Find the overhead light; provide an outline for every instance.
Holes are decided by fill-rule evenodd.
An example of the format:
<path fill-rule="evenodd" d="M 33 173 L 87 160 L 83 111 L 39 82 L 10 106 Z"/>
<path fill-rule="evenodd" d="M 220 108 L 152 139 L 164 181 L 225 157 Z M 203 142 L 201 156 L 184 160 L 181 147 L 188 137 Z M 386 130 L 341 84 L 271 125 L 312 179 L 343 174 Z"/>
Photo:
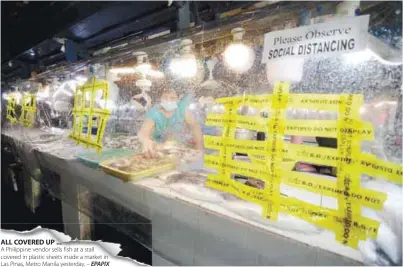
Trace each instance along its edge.
<path fill-rule="evenodd" d="M 156 78 L 163 78 L 165 76 L 163 72 L 156 70 L 150 70 L 149 72 L 148 70 L 148 75 L 149 75 Z"/>
<path fill-rule="evenodd" d="M 30 55 L 31 56 L 35 56 L 35 52 L 32 50 L 31 49 L 29 53 Z"/>
<path fill-rule="evenodd" d="M 142 73 L 147 74 L 148 74 L 148 73 L 152 68 L 152 66 L 148 63 L 143 63 L 135 67 L 135 70 Z"/>
<path fill-rule="evenodd" d="M 247 71 L 252 67 L 254 59 L 254 54 L 251 48 L 243 44 L 230 44 L 232 45 L 228 46 L 224 53 L 224 59 L 227 64 L 230 68 L 236 72 L 242 73 Z"/>
<path fill-rule="evenodd" d="M 9 61 L 8 64 L 9 67 L 12 67 L 13 65 L 12 61 Z"/>
<path fill-rule="evenodd" d="M 161 71 L 155 70 L 152 69 L 152 65 L 149 62 L 147 53 L 143 52 L 134 52 L 133 55 L 136 56 L 137 60 L 137 65 L 135 68 L 135 70 L 141 74 L 144 80 L 146 78 L 146 74 L 147 75 L 157 78 L 161 78 L 165 76 L 164 75 Z"/>
<path fill-rule="evenodd" d="M 137 60 L 137 65 L 135 68 L 136 71 L 141 73 L 143 76 L 143 77 L 148 74 L 148 73 L 152 68 L 148 61 L 148 57 L 147 53 L 139 51 L 137 52 L 132 53 L 132 55 L 136 56 Z"/>
<path fill-rule="evenodd" d="M 110 69 L 111 72 L 117 74 L 129 74 L 134 73 L 136 72 L 135 68 L 129 67 L 124 67 L 120 68 L 114 68 Z"/>
<path fill-rule="evenodd" d="M 186 78 L 195 76 L 197 72 L 197 63 L 195 57 L 191 55 L 187 57 L 175 58 L 171 61 L 169 69 L 176 75 L 180 77 Z"/>
<path fill-rule="evenodd" d="M 231 31 L 232 35 L 233 33 L 234 43 L 230 45 L 225 49 L 224 55 L 224 60 L 227 66 L 232 70 L 236 72 L 241 73 L 248 71 L 253 65 L 255 57 L 254 53 L 252 48 L 242 43 L 243 34 L 245 32 L 243 28 L 236 28 Z"/>
<path fill-rule="evenodd" d="M 188 78 L 193 77 L 196 75 L 197 71 L 197 63 L 195 55 L 191 53 L 191 46 L 193 42 L 189 39 L 186 39 L 181 41 L 181 43 L 180 56 L 171 60 L 169 67 L 170 71 L 175 75 L 184 78 Z"/>

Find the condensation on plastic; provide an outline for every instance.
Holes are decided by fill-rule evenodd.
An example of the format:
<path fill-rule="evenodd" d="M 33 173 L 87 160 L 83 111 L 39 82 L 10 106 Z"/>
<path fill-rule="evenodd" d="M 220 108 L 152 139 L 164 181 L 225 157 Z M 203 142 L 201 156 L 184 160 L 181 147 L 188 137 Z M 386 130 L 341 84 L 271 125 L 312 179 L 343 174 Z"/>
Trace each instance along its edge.
<path fill-rule="evenodd" d="M 402 81 L 400 66 L 389 66 L 372 59 L 366 62 L 351 64 L 344 62 L 343 57 L 310 59 L 304 62 L 302 81 L 292 84 L 291 93 L 326 93 L 330 94 L 353 93 L 363 94 L 368 108 L 362 115 L 362 120 L 374 123 L 375 141 L 363 143 L 363 150 L 369 152 L 381 158 L 398 163 L 402 163 L 401 145 L 392 142 L 397 138 L 401 138 L 401 118 L 387 127 L 376 119 L 379 111 L 373 107 L 383 102 L 401 102 L 400 88 Z M 69 190 L 60 186 L 60 177 L 48 169 L 43 154 L 51 154 L 57 157 L 69 160 L 73 159 L 76 152 L 86 150 L 67 138 L 70 131 L 68 123 L 72 111 L 57 112 L 46 100 L 37 102 L 38 109 L 34 129 L 27 130 L 19 125 L 9 125 L 4 115 L 4 105 L 2 105 L 2 126 L 3 141 L 11 144 L 12 151 L 26 174 L 38 180 L 43 188 L 53 196 L 69 203 L 75 203 L 63 190 Z M 220 62 L 215 67 L 213 73 L 214 82 L 208 80 L 210 76 L 198 74 L 197 78 L 181 81 L 167 74 L 165 86 L 175 90 L 180 94 L 188 93 L 193 95 L 190 110 L 202 125 L 208 113 L 223 113 L 223 107 L 209 103 L 201 103 L 200 98 L 215 98 L 247 94 L 270 94 L 273 86 L 267 81 L 265 65 L 256 64 L 247 73 L 235 75 Z M 124 84 L 113 81 L 119 87 L 119 93 L 105 132 L 104 141 L 104 148 L 121 148 L 141 150 L 141 144 L 136 136 L 142 124 L 144 113 L 137 110 L 130 104 L 131 96 L 135 95 L 130 81 Z M 107 196 L 99 196 L 89 188 L 81 193 L 82 203 L 78 208 L 84 213 L 94 217 L 97 222 L 106 223 L 150 246 L 151 231 L 148 226 L 143 229 L 136 229 L 126 222 L 141 222 L 146 224 L 148 220 L 130 212 L 109 200 Z M 204 201 L 208 200 L 206 195 L 210 194 L 215 203 L 245 217 L 261 222 L 257 211 L 247 203 L 238 199 L 232 199 L 226 194 L 210 189 L 204 196 Z M 178 169 L 179 176 L 165 185 L 181 193 L 185 188 L 191 198 L 195 188 L 205 188 L 202 181 L 195 182 L 186 177 L 187 173 L 202 168 L 202 161 L 196 160 L 190 164 L 180 165 Z M 337 118 L 337 113 L 298 109 L 288 109 L 286 115 L 287 119 L 302 119 L 333 120 Z M 310 224 L 308 227 L 287 225 L 283 230 L 311 233 L 315 233 L 318 229 Z M 222 135 L 222 129 L 218 127 L 201 126 L 205 135 Z M 282 228 L 282 224 L 298 223 L 287 217 L 281 218 L 276 227 Z M 152 103 L 157 105 L 159 90 L 151 91 Z M 174 55 L 162 57 L 163 61 L 169 61 Z M 387 94 L 388 100 L 380 100 Z M 56 118 L 62 118 L 62 123 L 58 122 Z M 386 85 L 381 82 L 385 80 L 389 81 Z M 215 151 L 207 151 L 204 153 L 215 153 Z M 202 73 L 200 64 L 198 73 Z M 57 88 L 57 84 L 50 86 Z M 400 123 L 400 127 L 393 127 Z M 267 112 L 266 117 L 271 115 Z"/>

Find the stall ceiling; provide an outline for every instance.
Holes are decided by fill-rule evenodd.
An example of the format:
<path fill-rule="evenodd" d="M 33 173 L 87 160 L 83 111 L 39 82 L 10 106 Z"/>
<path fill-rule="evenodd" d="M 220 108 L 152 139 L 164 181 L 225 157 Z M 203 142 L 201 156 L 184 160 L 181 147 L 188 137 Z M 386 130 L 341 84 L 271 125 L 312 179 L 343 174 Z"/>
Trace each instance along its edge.
<path fill-rule="evenodd" d="M 101 1 L 53 1 L 49 2 L 41 1 L 27 1 L 23 2 L 1 1 L 2 11 L 2 82 L 28 78 L 33 70 L 45 71 L 49 66 L 66 62 L 66 54 L 61 51 L 62 45 L 60 40 L 65 39 L 74 43 L 80 51 L 86 55 L 106 46 L 117 43 L 122 39 L 136 37 L 158 30 L 168 30 L 172 33 L 178 31 L 179 19 L 179 9 L 184 5 L 184 1 L 173 1 L 172 5 L 168 7 L 168 1 L 119 1 L 115 2 Z M 246 9 L 259 2 L 251 1 L 190 1 L 189 9 L 191 18 L 196 25 L 209 23 L 220 19 L 220 14 L 234 9 Z M 368 12 L 376 15 L 376 10 L 384 10 L 389 8 L 391 13 L 396 11 L 398 4 L 394 2 L 369 2 L 375 11 Z M 385 21 L 385 14 L 380 14 L 378 19 L 383 25 Z M 293 2 L 284 2 L 279 5 L 293 5 Z M 308 2 L 301 2 L 301 6 L 310 4 Z M 399 24 L 397 20 L 395 24 Z"/>
<path fill-rule="evenodd" d="M 61 51 L 62 44 L 54 37 L 68 39 L 77 44 L 80 50 L 93 51 L 117 39 L 157 29 L 168 29 L 172 32 L 176 31 L 179 18 L 178 9 L 185 4 L 181 1 L 174 1 L 172 5 L 168 8 L 168 1 L 120 1 L 116 2 L 78 1 L 54 1 L 50 2 L 40 1 L 10 2 L 2 1 L 2 81 L 18 77 L 23 78 L 29 77 L 32 70 L 38 69 L 42 70 L 49 66 L 66 60 L 65 54 Z M 205 1 L 197 2 L 191 1 L 190 12 L 195 20 L 206 22 L 213 20 L 216 13 L 227 11 L 234 8 L 252 6 L 255 2 L 221 1 L 223 2 Z"/>

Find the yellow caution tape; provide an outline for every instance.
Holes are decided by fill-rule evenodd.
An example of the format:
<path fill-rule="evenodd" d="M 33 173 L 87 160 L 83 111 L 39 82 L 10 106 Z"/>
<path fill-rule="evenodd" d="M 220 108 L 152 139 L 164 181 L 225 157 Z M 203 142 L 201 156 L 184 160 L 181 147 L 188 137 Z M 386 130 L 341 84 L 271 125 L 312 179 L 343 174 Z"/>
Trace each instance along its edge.
<path fill-rule="evenodd" d="M 284 212 L 300 218 L 320 227 L 334 232 L 338 241 L 348 246 L 357 248 L 359 240 L 376 237 L 380 222 L 361 216 L 361 205 L 377 210 L 381 210 L 386 199 L 386 194 L 360 187 L 360 175 L 364 173 L 376 178 L 380 178 L 402 184 L 402 166 L 378 159 L 374 156 L 361 152 L 361 141 L 374 139 L 372 124 L 359 121 L 359 108 L 362 103 L 362 95 L 288 94 L 287 84 L 278 83 L 272 95 L 247 95 L 217 99 L 217 103 L 225 106 L 226 113 L 209 115 L 206 121 L 206 125 L 224 127 L 223 137 L 204 136 L 205 147 L 220 151 L 220 156 L 204 155 L 205 167 L 217 170 L 217 174 L 209 175 L 205 185 L 237 196 L 247 201 L 263 206 L 263 217 L 276 221 L 279 212 Z M 337 210 L 317 206 L 289 197 L 280 196 L 280 183 L 336 199 L 339 205 Z M 301 108 L 332 111 L 338 111 L 338 120 L 285 120 L 285 113 L 288 108 Z M 291 171 L 296 162 L 305 162 L 320 165 L 337 167 L 338 178 L 334 181 L 328 179 L 316 177 L 310 174 Z M 338 139 L 338 149 L 284 143 L 284 134 L 300 136 L 318 136 Z M 266 132 L 267 141 L 239 140 L 235 138 L 235 128 Z M 253 117 L 237 115 L 236 110 L 242 106 L 251 106 L 263 111 L 270 111 L 271 118 Z M 230 178 L 234 175 L 249 177 L 266 182 L 263 190 L 247 186 Z M 232 160 L 234 153 L 242 153 L 249 156 Z"/>
<path fill-rule="evenodd" d="M 298 172 L 292 171 L 283 171 L 282 182 L 288 185 L 322 195 L 336 198 L 345 196 L 349 197 L 353 201 L 376 210 L 381 210 L 385 201 L 386 201 L 387 195 L 383 193 L 363 188 L 358 189 L 356 192 L 347 192 L 344 190 L 338 188 L 335 182 L 328 179 L 322 178 L 305 173 Z"/>
<path fill-rule="evenodd" d="M 333 138 L 337 138 L 337 121 L 323 120 L 287 120 L 285 123 L 285 129 L 284 134 L 289 135 L 322 137 Z M 272 133 L 267 129 L 269 119 L 258 117 L 254 117 L 238 115 L 232 120 L 224 120 L 224 115 L 218 114 L 208 114 L 206 121 L 206 125 L 211 126 L 217 126 L 228 125 L 231 127 L 236 127 L 255 131 Z M 345 127 L 340 130 L 344 132 L 350 132 L 358 136 L 363 136 L 365 140 L 373 140 L 374 136 L 372 125 L 369 123 L 357 123 L 351 127 Z"/>
<path fill-rule="evenodd" d="M 300 218 L 320 227 L 328 230 L 335 231 L 341 235 L 344 224 L 348 224 L 351 228 L 348 233 L 364 241 L 367 237 L 376 238 L 377 233 L 380 223 L 371 219 L 362 216 L 350 221 L 346 221 L 344 217 L 340 215 L 338 211 L 324 207 L 322 207 L 307 203 L 291 197 L 285 197 L 281 196 L 281 211 Z"/>
<path fill-rule="evenodd" d="M 364 153 L 361 153 L 360 158 L 360 169 L 362 172 L 375 178 L 382 178 L 398 184 L 402 184 L 403 176 L 403 169 L 402 165 L 397 164 L 389 162 L 387 162 L 372 155 Z"/>
<path fill-rule="evenodd" d="M 329 94 L 290 94 L 288 98 L 287 107 L 288 108 L 312 109 L 317 110 L 338 111 L 339 109 L 340 99 L 339 95 Z M 217 104 L 240 106 L 249 106 L 259 108 L 266 108 L 270 107 L 272 99 L 272 95 L 250 95 L 246 94 L 242 96 L 230 97 L 221 98 L 216 100 Z"/>
<path fill-rule="evenodd" d="M 336 183 L 328 179 L 320 178 L 309 174 L 292 171 L 289 169 L 281 168 L 282 170 L 281 183 L 322 195 L 336 198 L 347 194 L 352 200 L 360 204 L 377 210 L 381 210 L 387 197 L 386 194 L 368 189 L 361 188 L 356 192 L 351 192 L 351 194 L 337 187 Z M 215 169 L 223 169 L 227 172 L 253 178 L 260 180 L 265 181 L 269 174 L 268 166 L 263 166 L 259 164 L 246 162 L 237 160 L 233 160 L 229 163 L 221 163 L 219 157 L 210 155 L 204 155 L 204 161 L 205 167 Z M 284 162 L 280 164 L 283 166 Z"/>
<path fill-rule="evenodd" d="M 387 162 L 372 155 L 365 153 L 361 153 L 356 159 L 346 158 L 340 158 L 337 154 L 336 149 L 323 147 L 318 147 L 306 145 L 293 144 L 289 143 L 284 143 L 283 153 L 285 158 L 319 165 L 336 167 L 338 161 L 342 160 L 347 162 L 352 161 L 358 161 L 360 165 L 359 167 L 359 171 L 375 178 L 382 178 L 391 181 L 395 183 L 402 184 L 402 166 L 398 164 Z M 258 155 L 265 156 L 268 150 L 267 142 L 258 141 L 230 139 L 226 141 L 227 147 L 232 149 L 237 152 L 247 154 L 254 156 Z M 205 148 L 220 150 L 224 146 L 221 137 L 209 136 L 204 136 Z M 265 162 L 265 159 L 257 159 L 252 157 L 253 162 Z"/>
<path fill-rule="evenodd" d="M 251 187 L 243 184 L 232 179 L 221 179 L 218 175 L 210 174 L 207 179 L 206 186 L 225 192 L 235 195 L 242 199 L 255 204 L 263 205 L 269 201 L 267 194 L 261 189 Z"/>
<path fill-rule="evenodd" d="M 344 244 L 357 248 L 359 239 L 357 237 L 352 231 L 350 222 L 361 215 L 361 208 L 359 204 L 351 201 L 350 195 L 354 192 L 358 191 L 360 187 L 360 174 L 358 161 L 354 160 L 349 161 L 339 160 L 337 164 L 337 184 L 339 190 L 344 190 L 345 194 L 338 197 L 338 210 L 344 219 L 343 232 L 336 228 L 336 239 Z M 359 135 L 354 135 L 352 131 L 350 132 L 342 131 L 342 129 L 347 128 L 355 129 L 354 122 L 359 119 L 359 108 L 362 103 L 362 97 L 350 95 L 342 95 L 340 98 L 341 102 L 339 106 L 338 134 L 337 138 L 338 146 L 337 151 L 340 159 L 346 158 L 351 159 L 356 159 L 360 154 L 361 147 L 360 146 L 362 139 Z"/>
<path fill-rule="evenodd" d="M 284 131 L 285 129 L 285 111 L 288 101 L 289 90 L 290 84 L 281 82 L 276 84 L 272 98 L 272 116 L 269 122 L 269 135 L 267 140 L 268 146 L 267 158 L 269 163 L 268 167 L 269 173 L 265 183 L 264 190 L 268 195 L 269 200 L 263 207 L 263 211 L 264 217 L 268 218 L 271 220 L 276 221 L 278 217 L 278 213 L 280 212 L 280 184 L 282 172 L 280 167 L 283 160 Z"/>
<path fill-rule="evenodd" d="M 232 97 L 227 97 L 218 99 L 215 101 L 219 104 L 237 107 L 242 106 L 248 106 L 260 108 L 266 107 L 270 107 L 272 95 L 248 95 L 246 94 L 242 96 Z"/>
<path fill-rule="evenodd" d="M 285 133 L 288 135 L 305 136 L 336 138 L 337 136 L 337 121 L 323 120 L 288 120 L 286 123 L 286 129 Z M 372 125 L 369 123 L 364 123 L 356 122 L 350 127 L 343 127 L 339 130 L 346 133 L 351 133 L 355 136 L 362 136 L 364 140 L 373 140 L 374 136 Z"/>
<path fill-rule="evenodd" d="M 320 110 L 335 111 L 339 110 L 340 99 L 339 95 L 327 94 L 293 94 L 289 96 L 289 102 L 287 106 L 289 108 L 313 109 Z"/>

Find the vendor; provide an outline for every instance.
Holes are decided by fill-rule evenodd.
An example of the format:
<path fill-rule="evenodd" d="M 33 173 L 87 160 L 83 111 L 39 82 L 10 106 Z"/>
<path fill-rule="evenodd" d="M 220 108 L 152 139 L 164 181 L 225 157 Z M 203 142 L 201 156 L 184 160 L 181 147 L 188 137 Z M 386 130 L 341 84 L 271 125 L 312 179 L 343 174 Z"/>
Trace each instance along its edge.
<path fill-rule="evenodd" d="M 156 143 L 161 143 L 172 140 L 192 146 L 199 150 L 203 150 L 203 139 L 200 125 L 188 109 L 189 102 L 187 96 L 180 100 L 179 100 L 176 92 L 170 90 L 166 90 L 161 95 L 159 103 L 155 105 L 147 112 L 145 120 L 138 135 L 143 145 L 143 151 L 147 156 L 152 157 L 156 156 L 154 152 Z"/>

